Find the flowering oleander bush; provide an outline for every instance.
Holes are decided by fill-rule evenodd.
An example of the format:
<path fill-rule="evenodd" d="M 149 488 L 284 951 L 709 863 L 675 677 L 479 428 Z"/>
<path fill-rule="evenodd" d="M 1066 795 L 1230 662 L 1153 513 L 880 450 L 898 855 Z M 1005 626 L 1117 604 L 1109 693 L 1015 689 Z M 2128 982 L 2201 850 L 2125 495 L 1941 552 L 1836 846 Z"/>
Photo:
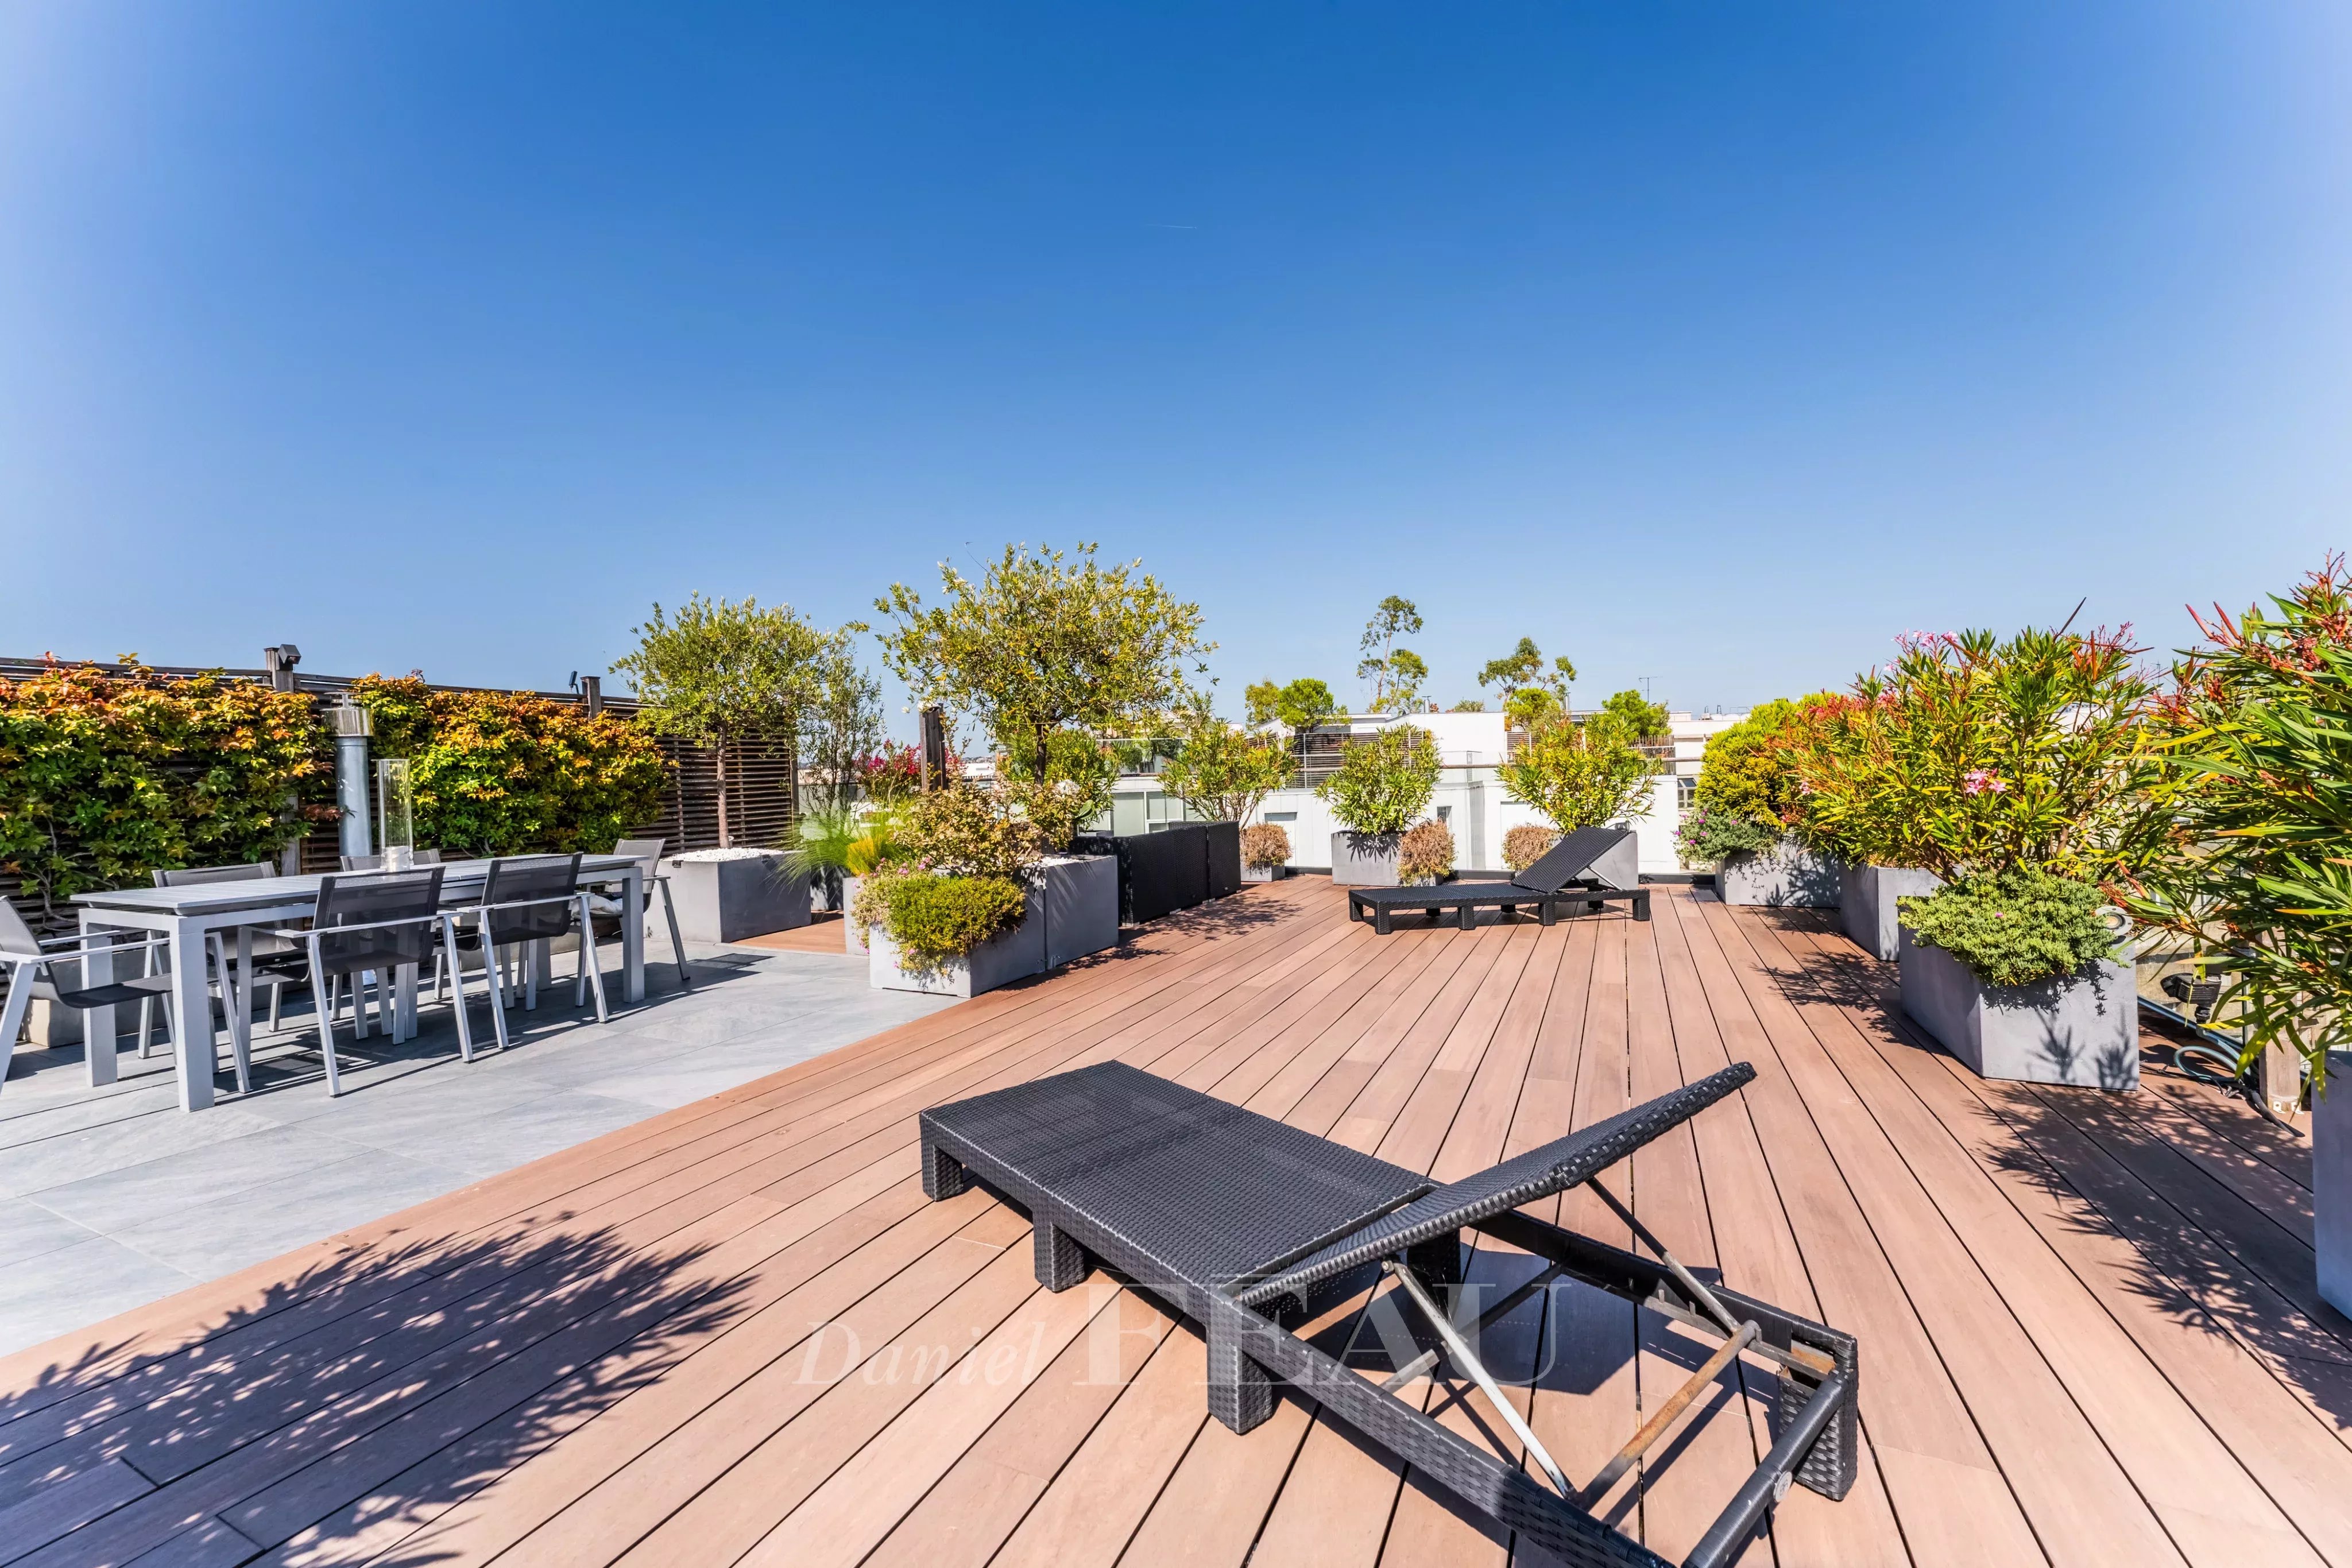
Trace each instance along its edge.
<path fill-rule="evenodd" d="M 922 792 L 921 754 L 919 747 L 886 740 L 879 750 L 854 766 L 856 784 L 868 800 L 885 806 L 901 805 Z M 951 779 L 961 778 L 962 761 L 951 749 L 946 754 L 946 774 Z"/>
<path fill-rule="evenodd" d="M 331 744 L 308 696 L 214 674 L 168 679 L 130 661 L 116 669 L 54 664 L 27 681 L 0 681 L 0 869 L 15 873 L 48 908 L 83 890 L 143 883 L 154 869 L 257 861 L 275 856 L 313 821 L 333 819 Z"/>
<path fill-rule="evenodd" d="M 1422 815 L 1433 793 L 1441 762 L 1434 737 L 1428 730 L 1402 723 L 1384 729 L 1373 737 L 1349 744 L 1343 753 L 1339 769 L 1318 786 L 1318 794 L 1327 801 L 1343 828 L 1363 834 L 1400 834 Z"/>
<path fill-rule="evenodd" d="M 1778 847 L 1783 834 L 1776 825 L 1696 804 L 1678 824 L 1675 838 L 1679 861 L 1686 867 L 1717 863 L 1735 852 L 1761 852 Z"/>
<path fill-rule="evenodd" d="M 2106 900 L 2097 887 L 2037 868 L 2016 867 L 1949 884 L 1930 896 L 1904 897 L 1898 901 L 1902 920 L 1917 944 L 1946 949 L 1990 986 L 2018 986 L 2078 973 L 2094 961 L 2112 956 L 2117 935 L 2106 919 Z"/>
<path fill-rule="evenodd" d="M 1524 871 L 1536 862 L 1556 844 L 1561 836 L 1557 831 L 1534 824 L 1523 824 L 1507 830 L 1504 839 L 1502 854 L 1505 866 L 1514 873 Z"/>
<path fill-rule="evenodd" d="M 1437 882 L 1453 871 L 1455 851 L 1453 836 L 1445 824 L 1433 820 L 1424 820 L 1408 830 L 1400 840 L 1398 868 L 1400 879 L 1406 883 L 1425 883 Z"/>
<path fill-rule="evenodd" d="M 667 764 L 654 737 L 627 718 L 523 693 L 433 690 L 418 676 L 388 679 L 372 674 L 353 684 L 350 696 L 371 713 L 373 755 L 409 758 L 418 840 L 458 856 L 491 856 L 529 852 L 609 852 L 614 843 L 656 816 Z"/>
<path fill-rule="evenodd" d="M 2208 642 L 2184 656 L 2156 716 L 2158 773 L 2140 814 L 2137 872 L 2119 880 L 2117 900 L 2140 925 L 2186 938 L 2227 977 L 2216 1015 L 2245 1028 L 2250 1053 L 2277 1043 L 2296 1050 L 2311 1066 L 2315 1088 L 2326 1087 L 2327 1051 L 2352 1046 L 2352 574 L 2336 556 L 2286 594 L 2233 618 L 2217 609 L 2200 623 Z"/>
<path fill-rule="evenodd" d="M 1287 831 L 1280 825 L 1261 823 L 1244 829 L 1240 837 L 1243 863 L 1252 869 L 1264 869 L 1282 865 L 1288 862 L 1293 852 Z"/>

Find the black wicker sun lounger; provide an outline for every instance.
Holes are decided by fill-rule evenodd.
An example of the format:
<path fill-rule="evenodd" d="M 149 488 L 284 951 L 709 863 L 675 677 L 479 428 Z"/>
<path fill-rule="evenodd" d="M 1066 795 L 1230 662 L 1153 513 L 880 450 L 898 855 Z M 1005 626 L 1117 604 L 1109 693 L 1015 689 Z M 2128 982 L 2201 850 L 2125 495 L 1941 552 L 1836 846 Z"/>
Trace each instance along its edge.
<path fill-rule="evenodd" d="M 1754 1078 L 1744 1063 L 1447 1186 L 1115 1061 L 934 1108 L 920 1115 L 923 1186 L 934 1200 L 960 1194 L 974 1177 L 1030 1212 L 1037 1279 L 1055 1291 L 1076 1285 L 1097 1262 L 1172 1304 L 1205 1329 L 1209 1410 L 1232 1429 L 1244 1433 L 1272 1415 L 1278 1384 L 1293 1387 L 1485 1516 L 1578 1568 L 1666 1562 L 1588 1511 L 1738 1355 L 1749 1354 L 1780 1372 L 1775 1443 L 1683 1565 L 1709 1568 L 1732 1561 L 1791 1481 L 1842 1499 L 1856 1477 L 1856 1343 L 1853 1337 L 1693 1277 L 1598 1179 L 1601 1172 Z M 1633 1301 L 1708 1337 L 1715 1353 L 1598 1476 L 1572 1488 L 1478 1361 L 1469 1323 L 1454 1323 L 1431 1293 L 1461 1282 L 1460 1231 L 1472 1228 L 1546 1261 L 1546 1271 L 1485 1317 L 1490 1322 L 1559 1276 Z M 1391 1392 L 1438 1364 L 1431 1351 L 1377 1384 L 1293 1332 L 1314 1312 L 1378 1282 L 1391 1274 L 1459 1373 L 1477 1382 L 1550 1484 L 1458 1434 Z M 1587 1184 L 1656 1256 L 1654 1261 L 1517 1213 L 1522 1205 Z"/>
<path fill-rule="evenodd" d="M 1607 901 L 1630 901 L 1636 921 L 1650 920 L 1650 893 L 1637 884 L 1634 834 L 1626 829 L 1594 827 L 1567 834 L 1543 856 L 1507 881 L 1442 883 L 1434 885 L 1351 889 L 1348 897 L 1350 920 L 1370 919 L 1378 935 L 1389 935 L 1395 914 L 1418 911 L 1435 917 L 1451 909 L 1465 929 L 1475 925 L 1478 907 L 1498 907 L 1507 912 L 1533 905 L 1543 925 L 1552 925 L 1561 911 L 1600 910 Z"/>

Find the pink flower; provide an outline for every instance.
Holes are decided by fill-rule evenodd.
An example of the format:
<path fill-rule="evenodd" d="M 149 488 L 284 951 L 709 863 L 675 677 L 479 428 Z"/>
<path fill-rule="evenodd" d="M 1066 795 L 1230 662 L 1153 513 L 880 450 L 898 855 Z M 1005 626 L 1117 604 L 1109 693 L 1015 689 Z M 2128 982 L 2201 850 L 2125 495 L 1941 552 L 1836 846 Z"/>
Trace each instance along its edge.
<path fill-rule="evenodd" d="M 2007 783 L 1987 769 L 1971 769 L 1965 775 L 1963 786 L 1964 792 L 1972 796 L 1988 792 L 1998 793 L 2005 791 Z"/>

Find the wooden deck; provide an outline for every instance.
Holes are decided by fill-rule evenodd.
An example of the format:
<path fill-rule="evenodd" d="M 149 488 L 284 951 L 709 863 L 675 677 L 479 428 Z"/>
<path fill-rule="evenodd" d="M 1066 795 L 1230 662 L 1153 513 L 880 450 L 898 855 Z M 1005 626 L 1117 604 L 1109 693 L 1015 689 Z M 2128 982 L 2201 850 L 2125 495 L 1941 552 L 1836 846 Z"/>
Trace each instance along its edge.
<path fill-rule="evenodd" d="M 1863 1479 L 1843 1504 L 1792 1490 L 1752 1564 L 2352 1564 L 2352 1327 L 2316 1301 L 2306 1145 L 2198 1089 L 2158 1076 L 2135 1098 L 1985 1085 L 1906 1035 L 1887 1006 L 1889 977 L 1811 916 L 1728 909 L 1705 894 L 1662 889 L 1651 924 L 1608 916 L 1374 936 L 1319 878 L 1272 884 L 1151 928 L 1120 954 L 940 1013 L 0 1364 L 0 1563 L 61 1563 L 959 1564 L 1505 1563 L 1512 1551 L 1299 1403 L 1244 1438 L 1205 1420 L 1195 1333 L 1104 1281 L 1056 1296 L 1034 1287 L 1024 1221 L 980 1192 L 930 1206 L 917 1186 L 915 1113 L 923 1105 L 1113 1055 L 1403 1164 L 1452 1177 L 1737 1059 L 1755 1063 L 1755 1084 L 1636 1158 L 1617 1186 L 1687 1261 L 1861 1336 Z M 1591 1474 L 1704 1352 L 1661 1320 L 1580 1287 L 1561 1286 L 1489 1335 L 1486 1347 L 1573 1479 Z M 1757 1457 L 1766 1424 L 1736 1371 L 1603 1511 L 1671 1559 L 1685 1552 Z M 1500 1430 L 1474 1392 L 1422 1384 L 1413 1394 L 1465 1429 Z M 1472 1277 L 1507 1286 L 1528 1261 L 1486 1248 Z M 1570 1197 L 1564 1222 L 1622 1242 L 1595 1202 Z"/>

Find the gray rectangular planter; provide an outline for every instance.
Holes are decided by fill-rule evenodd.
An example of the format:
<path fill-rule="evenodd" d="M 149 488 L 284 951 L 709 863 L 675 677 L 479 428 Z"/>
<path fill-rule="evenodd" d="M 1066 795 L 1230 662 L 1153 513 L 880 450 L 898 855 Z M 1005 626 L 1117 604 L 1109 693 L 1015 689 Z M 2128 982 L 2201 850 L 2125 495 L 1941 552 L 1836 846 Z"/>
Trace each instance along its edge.
<path fill-rule="evenodd" d="M 2322 1298 L 2339 1311 L 2352 1315 L 2352 1051 L 2330 1051 L 2327 1067 L 2328 1093 L 2314 1095 L 2312 1110 L 2313 1183 L 2317 1282 Z"/>
<path fill-rule="evenodd" d="M 981 945 L 963 958 L 950 960 L 935 970 L 907 967 L 886 925 L 877 925 L 870 932 L 869 971 L 871 987 L 968 998 L 1044 971 L 1045 966 L 1045 900 L 1032 893 L 1020 925 Z"/>
<path fill-rule="evenodd" d="M 781 852 L 760 856 L 715 861 L 672 857 L 667 869 L 680 929 L 688 942 L 726 943 L 805 925 L 812 920 L 808 878 L 783 874 Z"/>
<path fill-rule="evenodd" d="M 1883 961 L 1895 961 L 1899 952 L 1898 898 L 1929 894 L 1943 884 L 1940 878 L 1926 870 L 1839 862 L 1840 905 L 1843 927 L 1849 936 L 1868 954 Z"/>
<path fill-rule="evenodd" d="M 1332 881 L 1339 885 L 1396 887 L 1399 883 L 1398 862 L 1401 834 L 1368 834 L 1341 830 L 1331 834 Z"/>
<path fill-rule="evenodd" d="M 843 899 L 843 923 L 845 937 L 845 952 L 854 956 L 866 956 L 867 950 L 865 929 L 850 917 L 856 907 L 857 893 L 863 879 L 845 873 L 842 877 Z"/>
<path fill-rule="evenodd" d="M 2134 1091 L 2139 1082 L 2137 998 L 2131 967 L 2111 960 L 2096 962 L 2079 974 L 2018 987 L 1989 986 L 1947 950 L 1916 945 L 1906 927 L 1901 934 L 1899 992 L 1904 1012 L 1981 1078 Z"/>
<path fill-rule="evenodd" d="M 1116 946 L 1118 939 L 1118 882 L 1117 859 L 1106 856 L 1049 858 L 1038 869 L 1039 886 L 1032 891 L 1033 899 L 1042 896 L 1044 909 L 1045 967 L 1053 968 Z"/>
<path fill-rule="evenodd" d="M 1776 851 L 1741 852 L 1727 857 L 1717 869 L 1717 888 L 1724 903 L 1739 905 L 1836 907 L 1840 893 L 1836 862 L 1804 850 L 1792 841 L 1784 841 Z"/>
<path fill-rule="evenodd" d="M 1277 864 L 1269 866 L 1256 867 L 1244 866 L 1240 876 L 1244 883 L 1264 883 L 1283 879 L 1290 873 L 1286 865 Z"/>

